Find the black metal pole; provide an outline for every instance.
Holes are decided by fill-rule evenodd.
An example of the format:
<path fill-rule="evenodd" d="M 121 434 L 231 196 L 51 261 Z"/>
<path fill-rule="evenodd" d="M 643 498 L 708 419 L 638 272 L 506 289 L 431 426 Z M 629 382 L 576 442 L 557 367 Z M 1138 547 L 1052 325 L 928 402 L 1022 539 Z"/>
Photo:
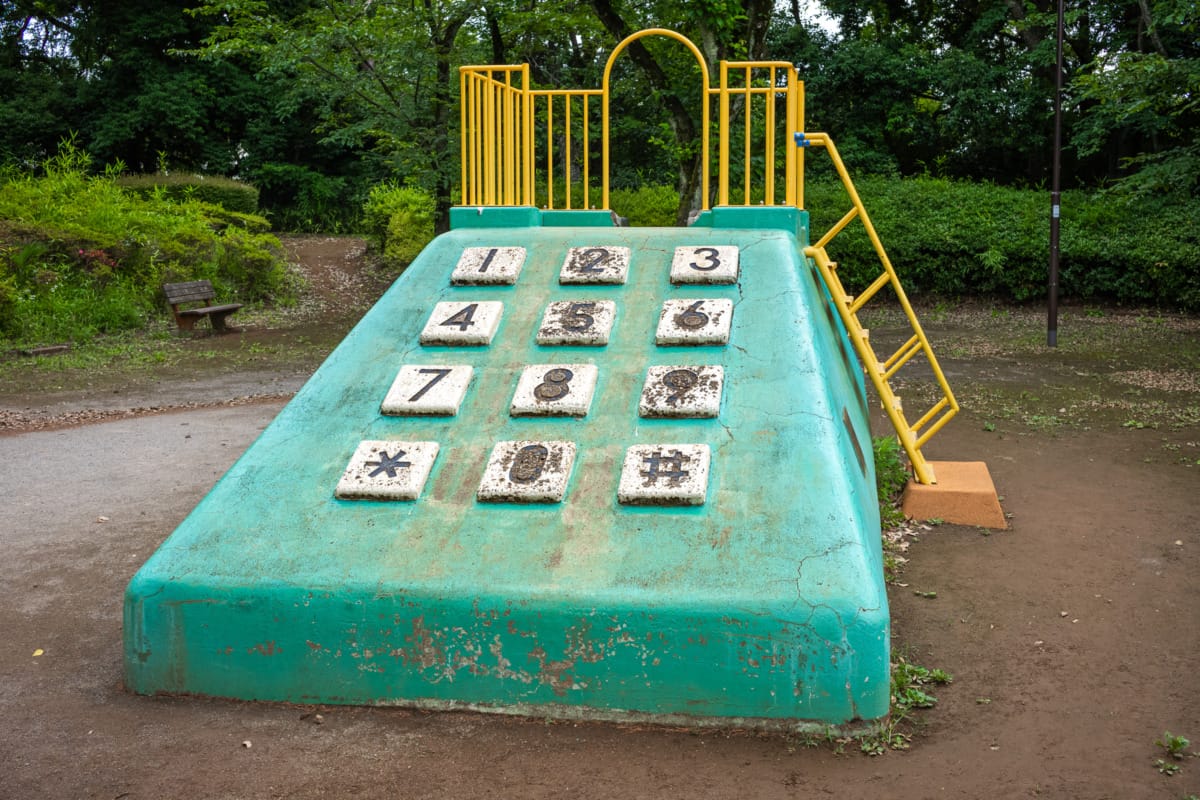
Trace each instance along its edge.
<path fill-rule="evenodd" d="M 1048 290 L 1048 320 L 1047 343 L 1049 347 L 1057 347 L 1059 256 L 1061 203 L 1061 155 L 1062 121 L 1063 51 L 1064 0 L 1057 0 L 1057 51 L 1056 84 L 1054 107 L 1054 131 L 1050 231 L 1050 256 Z"/>

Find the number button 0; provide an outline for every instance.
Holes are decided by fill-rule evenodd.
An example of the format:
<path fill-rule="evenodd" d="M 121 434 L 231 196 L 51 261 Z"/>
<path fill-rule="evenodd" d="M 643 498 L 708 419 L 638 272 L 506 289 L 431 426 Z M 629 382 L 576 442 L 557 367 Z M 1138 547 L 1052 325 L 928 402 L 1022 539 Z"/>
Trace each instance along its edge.
<path fill-rule="evenodd" d="M 576 453 L 576 445 L 569 441 L 501 441 L 495 445 L 489 457 L 476 496 L 480 502 L 553 503 L 562 502 Z"/>
<path fill-rule="evenodd" d="M 676 247 L 673 259 L 670 276 L 672 284 L 704 284 L 713 285 L 732 284 L 737 282 L 739 271 L 739 247 L 723 245 L 721 246 L 696 246 Z"/>
<path fill-rule="evenodd" d="M 630 248 L 614 246 L 594 246 L 592 247 L 576 247 L 569 250 L 560 271 L 559 278 L 560 284 L 626 284 L 630 258 Z"/>
<path fill-rule="evenodd" d="M 616 313 L 616 302 L 609 300 L 590 301 L 558 301 L 550 303 L 547 307 L 538 330 L 536 340 L 539 345 L 607 346 Z"/>
<path fill-rule="evenodd" d="M 592 364 L 543 364 L 525 367 L 518 381 L 510 409 L 510 416 L 586 416 L 590 407 L 598 376 L 598 368 Z"/>

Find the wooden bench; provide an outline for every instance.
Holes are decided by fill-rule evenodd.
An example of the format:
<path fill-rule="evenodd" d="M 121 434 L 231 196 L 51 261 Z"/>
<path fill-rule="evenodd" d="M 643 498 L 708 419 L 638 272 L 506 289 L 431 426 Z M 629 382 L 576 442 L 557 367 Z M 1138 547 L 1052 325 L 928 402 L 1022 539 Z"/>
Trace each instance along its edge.
<path fill-rule="evenodd" d="M 171 308 L 180 331 L 190 331 L 194 329 L 196 321 L 204 317 L 208 317 L 213 330 L 221 332 L 228 330 L 225 323 L 226 317 L 240 309 L 243 304 L 206 305 L 216 298 L 215 291 L 210 281 L 206 280 L 179 283 L 163 284 L 163 291 Z M 187 304 L 203 303 L 202 307 L 180 308 Z"/>

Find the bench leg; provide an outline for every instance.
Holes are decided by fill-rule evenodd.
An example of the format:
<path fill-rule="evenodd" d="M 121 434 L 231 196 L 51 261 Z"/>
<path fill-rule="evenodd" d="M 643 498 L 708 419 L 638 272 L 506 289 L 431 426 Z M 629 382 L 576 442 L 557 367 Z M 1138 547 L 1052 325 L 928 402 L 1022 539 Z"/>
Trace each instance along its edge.
<path fill-rule="evenodd" d="M 218 312 L 209 314 L 210 319 L 213 330 L 217 332 L 227 332 L 229 329 L 226 324 L 226 317 L 233 312 Z"/>

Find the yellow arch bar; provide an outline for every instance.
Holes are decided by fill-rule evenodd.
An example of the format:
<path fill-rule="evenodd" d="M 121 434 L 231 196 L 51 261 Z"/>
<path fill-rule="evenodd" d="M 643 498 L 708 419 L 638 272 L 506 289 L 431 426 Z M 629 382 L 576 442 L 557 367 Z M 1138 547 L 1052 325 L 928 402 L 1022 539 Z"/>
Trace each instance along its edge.
<path fill-rule="evenodd" d="M 710 115 L 708 97 L 710 91 L 710 80 L 708 68 L 702 53 L 692 41 L 683 35 L 668 29 L 652 28 L 640 31 L 627 37 L 616 46 L 607 60 L 603 76 L 602 89 L 602 200 L 604 208 L 609 208 L 610 137 L 609 132 L 611 91 L 610 86 L 611 72 L 616 59 L 632 42 L 650 36 L 661 36 L 681 42 L 690 50 L 699 65 L 702 77 L 705 100 L 702 104 L 702 207 L 705 211 L 710 207 L 709 200 L 710 155 L 709 136 Z"/>

